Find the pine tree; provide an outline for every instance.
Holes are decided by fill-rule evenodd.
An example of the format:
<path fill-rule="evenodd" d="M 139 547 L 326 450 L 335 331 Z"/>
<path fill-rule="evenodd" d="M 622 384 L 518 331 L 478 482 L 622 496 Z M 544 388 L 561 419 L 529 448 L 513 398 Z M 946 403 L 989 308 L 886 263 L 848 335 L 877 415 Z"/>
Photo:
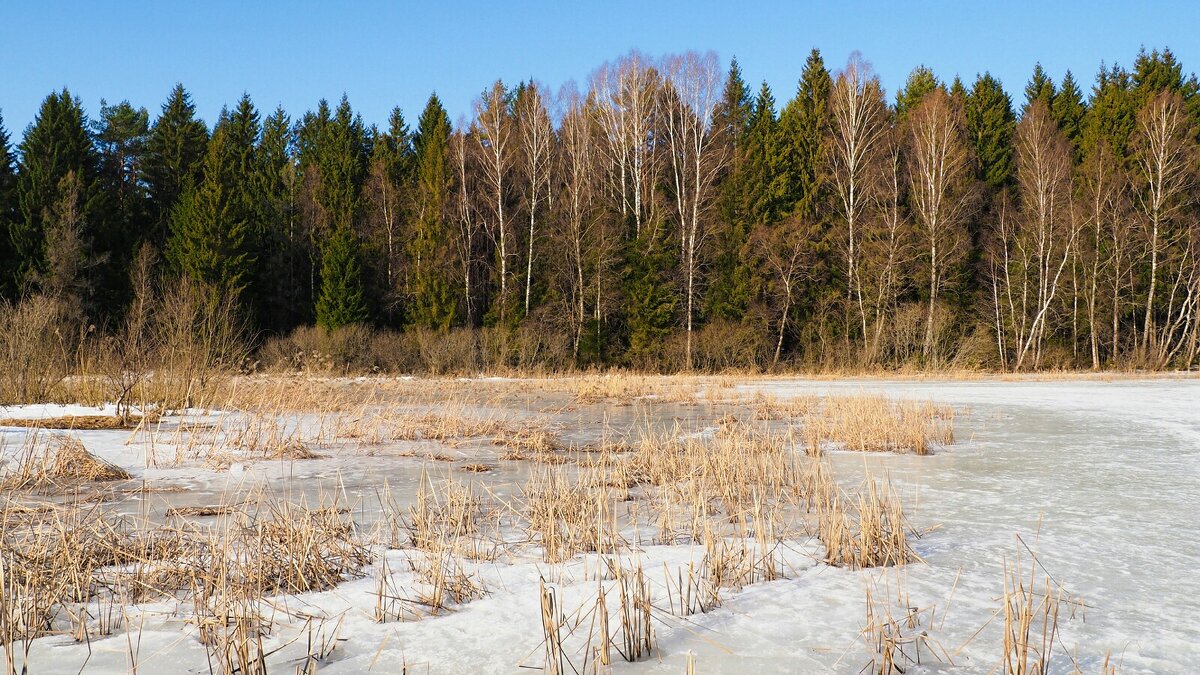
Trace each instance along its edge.
<path fill-rule="evenodd" d="M 1003 89 L 1002 84 L 987 72 L 977 78 L 965 102 L 965 114 L 968 132 L 978 161 L 978 178 L 994 191 L 1012 184 L 1014 170 L 1012 145 L 1016 122 L 1010 97 Z"/>
<path fill-rule="evenodd" d="M 1040 63 L 1036 63 L 1030 79 L 1025 88 L 1026 102 L 1022 108 L 1022 115 L 1034 101 L 1041 101 L 1048 109 L 1052 109 L 1056 91 L 1054 83 L 1046 73 Z"/>
<path fill-rule="evenodd" d="M 321 292 L 316 305 L 316 319 L 318 325 L 328 330 L 334 330 L 348 325 L 365 322 L 369 316 L 363 289 L 362 271 L 359 262 L 358 245 L 354 234 L 348 226 L 339 225 L 327 240 L 322 251 Z"/>
<path fill-rule="evenodd" d="M 114 314 L 124 307 L 129 297 L 129 267 L 148 227 L 150 203 L 143 178 L 144 161 L 149 134 L 149 113 L 143 108 L 135 108 L 126 101 L 110 107 L 102 101 L 100 119 L 96 125 L 96 142 L 100 152 L 101 172 L 101 189 L 107 196 L 109 211 L 106 230 L 97 234 L 98 251 L 105 257 L 100 288 L 100 304 Z"/>
<path fill-rule="evenodd" d="M 64 89 L 46 98 L 20 146 L 20 162 L 17 183 L 17 199 L 20 212 L 18 220 L 11 229 L 11 240 L 17 261 L 14 283 L 22 291 L 38 272 L 47 272 L 47 251 L 58 243 L 46 234 L 58 208 L 68 196 L 73 202 L 71 219 L 80 229 L 81 241 L 90 241 L 103 216 L 104 196 L 98 185 L 99 163 L 88 128 L 88 123 L 79 100 Z M 66 195 L 64 190 L 67 186 L 76 194 Z"/>
<path fill-rule="evenodd" d="M 783 218 L 790 206 L 787 202 L 790 177 L 785 160 L 780 150 L 781 136 L 780 125 L 775 112 L 775 99 L 768 85 L 763 82 L 753 107 L 753 111 L 744 145 L 744 169 L 743 210 L 750 225 L 764 225 L 776 223 Z"/>
<path fill-rule="evenodd" d="M 921 64 L 908 74 L 904 87 L 897 92 L 896 109 L 897 118 L 902 119 L 913 109 L 917 106 L 926 95 L 942 86 L 931 69 Z"/>
<path fill-rule="evenodd" d="M 195 106 L 182 84 L 177 84 L 170 94 L 150 134 L 145 161 L 145 179 L 148 186 L 152 208 L 151 218 L 156 227 L 145 235 L 160 248 L 165 244 L 173 211 L 186 186 L 200 182 L 208 134 L 205 124 L 195 117 Z"/>
<path fill-rule="evenodd" d="M 414 325 L 448 330 L 456 313 L 456 302 L 452 284 L 446 274 L 447 263 L 445 253 L 448 237 L 446 217 L 452 173 L 449 157 L 450 120 L 437 95 L 433 94 L 429 98 L 418 124 L 418 131 L 414 140 L 416 168 L 416 203 L 414 208 L 412 232 L 407 248 L 410 276 L 408 321 Z"/>
<path fill-rule="evenodd" d="M 1079 162 L 1083 129 L 1083 125 L 1086 109 L 1080 89 L 1075 81 L 1072 73 L 1068 69 L 1054 99 L 1052 110 L 1052 115 L 1064 135 L 1071 144 L 1075 155 L 1075 161 Z"/>

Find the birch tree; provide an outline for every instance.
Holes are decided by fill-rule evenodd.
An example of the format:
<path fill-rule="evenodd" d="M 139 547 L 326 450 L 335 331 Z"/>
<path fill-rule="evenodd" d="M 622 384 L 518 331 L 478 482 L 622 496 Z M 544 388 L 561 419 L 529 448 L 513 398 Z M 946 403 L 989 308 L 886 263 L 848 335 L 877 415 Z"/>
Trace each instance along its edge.
<path fill-rule="evenodd" d="M 681 271 L 683 275 L 685 314 L 685 363 L 688 370 L 692 368 L 694 319 L 701 250 L 710 233 L 709 209 L 717 192 L 716 179 L 728 158 L 725 145 L 715 142 L 716 135 L 712 122 L 713 112 L 723 87 L 723 75 L 714 52 L 704 53 L 688 52 L 681 55 L 668 57 L 663 64 L 669 82 L 663 101 L 665 142 L 668 149 L 672 194 L 680 241 Z"/>
<path fill-rule="evenodd" d="M 621 59 L 601 66 L 591 77 L 591 96 L 595 104 L 593 110 L 603 138 L 603 160 L 609 180 L 609 190 L 623 219 L 633 221 L 635 237 L 640 237 L 643 227 L 654 220 L 655 196 L 660 168 L 659 153 L 655 152 L 655 133 L 659 111 L 661 78 L 647 57 L 635 50 Z"/>
<path fill-rule="evenodd" d="M 1174 339 L 1181 322 L 1189 322 L 1195 300 L 1188 283 L 1195 257 L 1187 220 L 1193 201 L 1190 194 L 1195 182 L 1196 136 L 1183 99 L 1178 93 L 1162 91 L 1147 102 L 1138 115 L 1133 141 L 1137 182 L 1135 196 L 1143 223 L 1145 245 L 1149 265 L 1140 348 L 1141 358 L 1161 367 L 1176 348 Z"/>
<path fill-rule="evenodd" d="M 851 313 L 856 313 L 862 340 L 866 341 L 868 317 L 861 274 L 863 229 L 868 210 L 873 202 L 874 182 L 879 175 L 876 165 L 884 136 L 887 130 L 887 112 L 881 87 L 869 66 L 856 51 L 833 83 L 830 100 L 831 121 L 826 156 L 836 210 L 845 227 L 839 238 L 845 263 L 848 325 Z"/>
<path fill-rule="evenodd" d="M 487 232 L 495 244 L 499 287 L 498 318 L 504 323 L 509 307 L 509 294 L 510 258 L 514 255 L 507 204 L 510 194 L 510 174 L 514 160 L 515 142 L 512 137 L 512 120 L 507 92 L 502 82 L 497 80 L 476 104 L 476 118 L 477 132 L 472 135 L 478 144 L 481 187 L 487 195 Z"/>
<path fill-rule="evenodd" d="M 973 203 L 970 176 L 970 159 L 965 137 L 961 110 L 946 92 L 939 88 L 925 95 L 918 106 L 908 114 L 910 147 L 908 155 L 911 205 L 924 235 L 926 246 L 924 261 L 928 268 L 928 306 L 923 354 L 926 359 L 937 360 L 935 315 L 940 295 L 954 266 L 963 259 L 968 237 L 965 224 Z"/>
<path fill-rule="evenodd" d="M 997 229 L 995 258 L 991 262 L 993 292 L 999 329 L 1005 334 L 997 337 L 1003 363 L 1007 363 L 1006 348 L 1012 352 L 1012 367 L 1020 371 L 1026 364 L 1039 365 L 1052 310 L 1076 241 L 1076 219 L 1071 196 L 1071 149 L 1042 100 L 1033 100 L 1018 125 L 1015 136 L 1018 187 L 1021 201 L 1020 213 L 1012 214 L 1006 204 L 1002 206 Z"/>
<path fill-rule="evenodd" d="M 526 235 L 526 261 L 524 297 L 524 316 L 528 316 L 530 311 L 535 249 L 539 221 L 552 195 L 550 188 L 550 170 L 555 142 L 554 130 L 539 85 L 531 82 L 520 89 L 515 102 L 515 122 L 518 132 L 520 174 L 528 228 Z"/>

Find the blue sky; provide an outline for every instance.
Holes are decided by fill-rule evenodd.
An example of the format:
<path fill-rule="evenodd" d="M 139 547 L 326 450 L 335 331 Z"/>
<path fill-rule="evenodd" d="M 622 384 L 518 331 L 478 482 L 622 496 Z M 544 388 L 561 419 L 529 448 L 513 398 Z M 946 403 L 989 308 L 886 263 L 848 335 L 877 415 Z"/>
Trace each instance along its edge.
<path fill-rule="evenodd" d="M 531 77 L 555 87 L 572 78 L 582 83 L 599 63 L 635 48 L 653 55 L 688 49 L 716 50 L 724 62 L 736 54 L 752 87 L 765 78 L 781 104 L 791 97 L 809 48 L 819 46 L 831 68 L 839 68 L 854 49 L 873 63 L 890 95 L 914 66 L 926 63 L 944 79 L 990 70 L 1017 99 L 1037 60 L 1057 79 L 1069 68 L 1089 86 L 1101 61 L 1130 64 L 1139 47 L 1169 46 L 1189 70 L 1200 69 L 1200 7 L 1190 2 L 990 2 L 973 8 L 971 2 L 777 2 L 773 3 L 608 1 L 604 2 L 360 2 L 108 1 L 4 0 L 0 5 L 0 106 L 8 129 L 17 137 L 32 119 L 41 100 L 52 89 L 68 86 L 95 116 L 103 97 L 111 103 L 126 99 L 155 113 L 177 80 L 191 90 L 202 117 L 211 122 L 225 103 L 232 103 L 244 90 L 265 110 L 281 104 L 295 117 L 323 98 L 338 99 L 344 91 L 368 123 L 384 123 L 389 109 L 398 104 L 413 124 L 430 92 L 436 89 L 455 119 L 469 112 L 473 99 L 497 76 L 510 83 Z"/>

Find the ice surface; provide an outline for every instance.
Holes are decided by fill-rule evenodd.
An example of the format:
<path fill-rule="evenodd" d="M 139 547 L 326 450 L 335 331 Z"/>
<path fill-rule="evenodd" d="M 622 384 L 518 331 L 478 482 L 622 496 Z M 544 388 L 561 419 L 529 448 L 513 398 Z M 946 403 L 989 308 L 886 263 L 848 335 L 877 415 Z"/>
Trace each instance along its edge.
<path fill-rule="evenodd" d="M 864 621 L 865 589 L 905 576 L 914 605 L 939 607 L 935 637 L 952 655 L 953 665 L 932 662 L 908 672 L 989 673 L 1000 660 L 1000 600 L 1004 560 L 1021 550 L 1017 537 L 1036 550 L 1044 569 L 1087 604 L 1064 627 L 1055 672 L 1070 672 L 1072 653 L 1083 672 L 1098 672 L 1106 651 L 1129 673 L 1193 672 L 1200 659 L 1200 623 L 1194 606 L 1200 594 L 1200 381 L 1189 379 L 1018 381 L 815 381 L 772 379 L 739 384 L 744 394 L 876 393 L 942 402 L 970 412 L 956 418 L 957 443 L 925 456 L 832 452 L 839 479 L 852 483 L 865 471 L 888 476 L 906 499 L 915 526 L 932 529 L 914 545 L 926 562 L 891 571 L 848 571 L 819 564 L 819 543 L 798 541 L 788 553 L 789 579 L 748 586 L 710 613 L 655 624 L 660 652 L 647 662 L 614 665 L 613 672 L 682 672 L 689 651 L 699 672 L 859 672 L 868 657 L 858 638 Z M 477 566 L 491 594 L 451 613 L 418 621 L 377 624 L 372 621 L 373 574 L 326 592 L 278 599 L 291 610 L 343 618 L 342 642 L 320 673 L 400 672 L 510 673 L 541 665 L 538 582 L 543 577 L 563 594 L 564 606 L 573 608 L 596 589 L 584 570 L 597 567 L 594 556 L 582 556 L 560 567 L 529 560 Z M 382 451 L 368 456 L 345 448 L 324 448 L 325 460 L 246 462 L 223 472 L 196 466 L 146 468 L 144 437 L 129 444 L 128 431 L 75 432 L 91 451 L 124 467 L 152 485 L 185 487 L 186 492 L 139 495 L 115 506 L 130 514 L 175 505 L 209 505 L 264 479 L 279 493 L 316 501 L 320 494 L 341 489 L 368 521 L 384 481 L 399 499 L 411 499 L 425 461 Z M 30 657 L 36 673 L 127 672 L 131 640 L 138 642 L 138 672 L 208 672 L 205 652 L 184 620 L 186 607 L 160 602 L 134 608 L 130 623 L 142 628 L 79 646 L 66 636 L 37 639 Z M 723 412 L 720 407 L 662 404 L 645 408 L 582 406 L 554 414 L 560 435 L 582 443 L 597 439 L 603 427 L 633 427 L 648 420 L 660 428 L 702 429 Z M 467 446 L 445 450 L 457 457 L 489 459 L 495 471 L 458 477 L 480 481 L 499 494 L 512 490 L 528 474 L 517 462 L 494 462 L 494 448 Z M 700 560 L 704 552 L 695 546 L 644 546 L 639 556 L 660 587 L 663 569 Z M 272 660 L 282 672 L 291 672 L 305 642 L 296 624 L 271 636 L 268 647 L 284 647 Z M 0 409 L 0 418 L 95 413 L 95 409 L 30 406 Z M 0 436 L 6 454 L 19 448 L 28 429 L 3 429 Z"/>

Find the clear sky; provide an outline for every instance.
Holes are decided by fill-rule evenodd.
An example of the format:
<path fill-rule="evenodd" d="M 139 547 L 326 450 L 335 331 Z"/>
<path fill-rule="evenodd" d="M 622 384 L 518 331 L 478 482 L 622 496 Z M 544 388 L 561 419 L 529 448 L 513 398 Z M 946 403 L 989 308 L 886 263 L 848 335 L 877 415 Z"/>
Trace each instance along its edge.
<path fill-rule="evenodd" d="M 102 97 L 113 103 L 126 99 L 156 115 L 171 86 L 178 80 L 192 92 L 201 116 L 212 123 L 221 107 L 247 91 L 262 110 L 282 104 L 295 118 L 323 97 L 336 101 L 344 92 L 368 123 L 385 123 L 389 109 L 398 104 L 413 125 L 430 91 L 437 90 L 455 120 L 468 113 L 479 92 L 498 77 L 509 83 L 532 77 L 555 88 L 571 78 L 582 83 L 598 64 L 635 47 L 651 55 L 688 49 L 716 50 L 724 62 L 736 54 L 752 87 L 765 78 L 781 104 L 793 95 L 807 52 L 816 45 L 835 71 L 857 49 L 874 65 L 891 96 L 914 66 L 925 63 L 946 81 L 958 73 L 969 83 L 979 71 L 991 70 L 1017 100 L 1037 60 L 1058 80 L 1069 67 L 1087 91 L 1101 61 L 1130 65 L 1140 46 L 1172 48 L 1188 71 L 1200 69 L 1200 2 L 1053 2 L 919 2 L 738 2 L 732 1 L 480 2 L 464 0 L 413 2 L 284 2 L 212 0 L 109 1 L 0 0 L 0 106 L 7 128 L 18 138 L 47 92 L 68 85 L 95 117 Z"/>

